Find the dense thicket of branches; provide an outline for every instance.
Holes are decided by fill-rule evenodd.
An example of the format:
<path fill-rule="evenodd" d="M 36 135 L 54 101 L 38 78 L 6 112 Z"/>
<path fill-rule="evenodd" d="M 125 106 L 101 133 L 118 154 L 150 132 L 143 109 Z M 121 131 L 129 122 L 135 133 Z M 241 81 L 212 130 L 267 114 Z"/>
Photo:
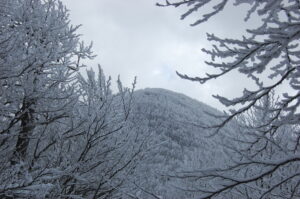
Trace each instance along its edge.
<path fill-rule="evenodd" d="M 118 85 L 119 91 L 116 95 L 110 90 L 111 79 L 106 80 L 100 66 L 98 73 L 88 69 L 86 78 L 76 72 L 83 66 L 81 60 L 93 57 L 90 46 L 86 46 L 79 41 L 79 36 L 76 32 L 79 26 L 72 26 L 69 21 L 67 11 L 60 1 L 56 0 L 0 0 L 0 118 L 0 198 L 110 198 L 117 195 L 124 194 L 120 188 L 135 165 L 140 153 L 142 145 L 132 141 L 137 136 L 124 128 L 130 110 L 133 89 L 124 88 L 118 79 Z"/>
<path fill-rule="evenodd" d="M 90 46 L 85 46 L 77 33 L 78 26 L 71 26 L 67 10 L 59 0 L 0 0 L 0 198 L 133 198 L 146 197 L 159 198 L 165 196 L 182 197 L 186 192 L 167 190 L 168 186 L 173 185 L 185 191 L 194 192 L 186 195 L 193 197 L 198 192 L 202 198 L 300 198 L 300 191 L 300 114 L 299 110 L 300 98 L 300 50 L 299 46 L 300 28 L 300 2 L 295 0 L 288 1 L 270 0 L 235 0 L 235 6 L 248 2 L 249 8 L 246 19 L 254 15 L 262 19 L 261 26 L 251 30 L 241 39 L 220 38 L 212 34 L 208 34 L 208 39 L 214 44 L 212 49 L 203 49 L 212 59 L 205 63 L 219 70 L 217 74 L 208 74 L 204 77 L 191 77 L 178 73 L 182 78 L 203 83 L 227 74 L 235 70 L 251 80 L 256 87 L 252 90 L 245 88 L 241 96 L 233 99 L 228 99 L 218 95 L 214 96 L 224 105 L 233 108 L 227 114 L 215 116 L 219 119 L 207 117 L 193 121 L 181 121 L 185 117 L 189 120 L 194 120 L 200 113 L 196 112 L 196 106 L 186 107 L 183 99 L 177 101 L 170 106 L 162 105 L 165 99 L 159 97 L 147 99 L 154 101 L 139 110 L 134 119 L 130 118 L 135 81 L 131 89 L 123 87 L 121 81 L 117 80 L 118 92 L 113 94 L 110 88 L 111 78 L 106 79 L 100 66 L 96 72 L 89 70 L 81 74 L 77 71 L 85 66 L 81 60 L 94 58 Z M 226 0 L 191 0 L 173 1 L 162 1 L 159 6 L 188 7 L 187 13 L 181 15 L 183 19 L 208 7 L 210 11 L 205 13 L 193 25 L 198 25 L 206 21 L 223 10 L 230 1 Z M 213 141 L 219 141 L 224 147 L 224 151 L 220 151 L 219 143 L 209 145 L 210 141 L 200 142 L 193 132 L 199 130 L 199 126 L 216 129 L 212 135 L 223 137 Z M 164 175 L 171 170 L 183 170 L 190 167 L 190 171 L 179 172 L 174 175 Z M 202 144 L 208 155 L 204 157 L 204 153 L 193 150 Z M 194 124 L 198 121 L 210 123 L 219 122 L 209 126 Z M 145 159 L 144 165 L 136 166 L 141 157 Z M 197 162 L 201 162 L 201 169 L 195 170 Z M 218 163 L 217 168 L 210 168 L 213 162 Z M 215 155 L 217 160 L 210 162 L 209 158 Z M 185 139 L 180 138 L 179 134 L 185 134 Z M 158 135 L 147 137 L 154 132 Z M 141 152 L 147 149 L 147 153 Z"/>
<path fill-rule="evenodd" d="M 300 49 L 299 45 L 300 31 L 300 2 L 296 0 L 287 1 L 281 0 L 266 0 L 254 1 L 236 0 L 234 5 L 238 6 L 243 3 L 247 3 L 249 9 L 245 16 L 245 21 L 252 17 L 257 17 L 261 19 L 262 23 L 259 27 L 247 30 L 247 34 L 240 39 L 232 38 L 220 38 L 213 34 L 207 34 L 207 39 L 213 43 L 212 49 L 202 49 L 207 54 L 212 58 L 205 63 L 220 71 L 213 74 L 208 74 L 204 77 L 192 77 L 179 73 L 177 74 L 185 79 L 202 83 L 228 74 L 236 70 L 254 83 L 256 89 L 245 88 L 240 97 L 229 99 L 218 95 L 214 96 L 224 105 L 231 108 L 227 115 L 217 117 L 222 121 L 208 127 L 216 129 L 215 133 L 234 119 L 241 120 L 245 127 L 239 134 L 240 138 L 232 137 L 230 145 L 226 144 L 230 150 L 229 157 L 233 159 L 232 164 L 220 168 L 180 175 L 183 178 L 187 177 L 199 182 L 199 187 L 198 191 L 202 193 L 201 197 L 208 198 L 215 196 L 223 197 L 227 194 L 232 194 L 225 197 L 267 198 L 299 198 L 300 174 L 299 168 L 300 160 L 300 135 L 299 128 L 300 114 L 299 110 L 300 100 L 300 66 Z M 226 0 L 215 1 L 209 0 L 184 0 L 180 1 L 162 1 L 156 5 L 163 6 L 185 7 L 189 9 L 182 15 L 182 20 L 193 13 L 205 12 L 201 18 L 191 25 L 196 26 L 206 21 L 226 8 L 226 5 L 233 2 Z"/>

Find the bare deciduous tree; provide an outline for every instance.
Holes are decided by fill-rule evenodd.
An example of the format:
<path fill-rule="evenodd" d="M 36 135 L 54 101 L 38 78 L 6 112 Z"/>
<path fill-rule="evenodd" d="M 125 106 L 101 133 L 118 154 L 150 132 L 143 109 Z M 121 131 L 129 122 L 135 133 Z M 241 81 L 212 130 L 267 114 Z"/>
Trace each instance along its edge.
<path fill-rule="evenodd" d="M 92 58 L 91 45 L 86 47 L 80 40 L 79 36 L 76 32 L 79 26 L 70 25 L 67 10 L 59 0 L 0 0 L 0 113 L 0 198 L 108 198 L 116 194 L 127 194 L 120 188 L 136 163 L 142 149 L 143 143 L 134 143 L 135 134 L 126 128 L 126 121 L 130 112 L 135 81 L 132 88 L 124 88 L 118 79 L 118 85 L 119 91 L 114 95 L 110 89 L 111 79 L 106 81 L 102 70 L 99 66 L 98 78 L 92 70 L 87 71 L 87 79 L 78 73 L 78 69 L 84 66 L 81 59 Z"/>
<path fill-rule="evenodd" d="M 280 198 L 284 196 L 288 198 L 299 198 L 299 164 L 300 160 L 299 151 L 300 140 L 299 123 L 300 119 L 299 106 L 300 102 L 299 71 L 300 51 L 298 42 L 300 35 L 300 28 L 299 24 L 300 18 L 299 1 L 283 1 L 271 0 L 253 1 L 235 0 L 235 6 L 245 3 L 249 4 L 249 9 L 245 17 L 246 21 L 255 15 L 261 19 L 262 23 L 259 27 L 247 30 L 247 34 L 240 39 L 230 38 L 220 38 L 213 34 L 207 34 L 207 39 L 214 44 L 212 49 L 202 49 L 207 54 L 212 58 L 206 64 L 218 70 L 219 72 L 200 77 L 191 77 L 178 72 L 177 74 L 184 79 L 198 82 L 202 84 L 230 73 L 236 70 L 254 83 L 256 89 L 245 88 L 241 96 L 231 99 L 217 95 L 213 96 L 224 105 L 231 108 L 227 114 L 216 116 L 219 122 L 205 128 L 215 128 L 215 134 L 231 121 L 235 122 L 239 118 L 244 118 L 250 112 L 255 112 L 255 121 L 251 118 L 246 119 L 248 128 L 241 131 L 242 140 L 235 139 L 235 145 L 229 146 L 232 151 L 240 156 L 240 160 L 234 160 L 231 166 L 225 166 L 221 168 L 187 174 L 180 177 L 189 177 L 201 181 L 199 190 L 204 198 L 210 198 L 214 196 L 222 196 L 222 194 L 235 194 L 241 192 L 251 198 Z M 206 21 L 223 10 L 230 1 L 224 0 L 220 1 L 204 0 L 184 0 L 182 1 L 164 1 L 156 5 L 161 6 L 187 7 L 188 11 L 182 15 L 182 19 L 202 9 L 208 8 L 213 11 L 204 13 L 202 17 L 192 25 L 198 25 Z M 278 98 L 271 107 L 265 98 L 270 98 L 274 92 Z M 266 186 L 252 186 L 253 183 L 264 184 L 265 179 L 269 180 Z M 266 158 L 269 150 L 280 154 Z M 266 116 L 262 121 L 257 112 L 262 112 Z M 247 153 L 236 145 L 247 146 Z M 285 147 L 281 146 L 284 137 L 290 140 L 285 143 Z M 239 177 L 237 173 L 245 174 Z M 290 188 L 282 188 L 283 185 Z M 234 155 L 230 153 L 229 157 Z"/>

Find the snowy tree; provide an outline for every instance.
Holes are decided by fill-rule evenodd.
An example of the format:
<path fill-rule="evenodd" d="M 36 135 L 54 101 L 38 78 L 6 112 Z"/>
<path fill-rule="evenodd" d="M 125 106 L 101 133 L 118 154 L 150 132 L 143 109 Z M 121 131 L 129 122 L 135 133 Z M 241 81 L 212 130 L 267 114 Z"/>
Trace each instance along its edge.
<path fill-rule="evenodd" d="M 1 135 L 17 136 L 17 141 L 14 153 L 14 159 L 25 159 L 29 142 L 29 138 L 37 125 L 52 122 L 64 115 L 59 107 L 64 107 L 71 102 L 64 102 L 60 100 L 59 105 L 55 103 L 57 100 L 66 98 L 70 95 L 70 91 L 63 92 L 62 86 L 71 80 L 74 73 L 74 69 L 81 67 L 79 63 L 73 60 L 76 55 L 78 60 L 91 56 L 90 47 L 86 48 L 78 42 L 78 36 L 74 33 L 78 27 L 71 27 L 68 21 L 66 10 L 60 2 L 56 1 L 50 1 L 44 2 L 31 0 L 33 1 L 2 1 L 6 9 L 1 18 L 1 60 L 1 110 L 3 111 L 1 115 Z"/>
<path fill-rule="evenodd" d="M 299 196 L 298 189 L 298 177 L 300 170 L 298 162 L 294 161 L 289 162 L 286 158 L 296 157 L 299 151 L 295 142 L 295 138 L 298 127 L 289 125 L 283 126 L 272 132 L 266 131 L 262 128 L 258 129 L 253 126 L 263 123 L 271 117 L 267 111 L 269 109 L 259 109 L 253 108 L 238 118 L 234 125 L 230 124 L 235 130 L 222 135 L 223 138 L 219 142 L 224 148 L 224 152 L 228 161 L 212 167 L 205 166 L 196 172 L 192 170 L 178 173 L 173 177 L 193 183 L 193 188 L 189 187 L 185 187 L 182 189 L 201 193 L 203 198 L 211 197 L 222 198 L 281 198 L 285 197 L 292 198 L 296 198 Z M 274 108 L 276 101 L 273 94 L 270 96 L 264 97 L 259 102 L 263 107 Z"/>
<path fill-rule="evenodd" d="M 298 42 L 300 29 L 298 24 L 300 19 L 299 1 L 268 0 L 254 1 L 236 0 L 234 4 L 236 6 L 246 3 L 249 7 L 244 20 L 254 17 L 261 19 L 261 25 L 253 29 L 247 29 L 247 34 L 243 35 L 242 39 L 236 38 L 221 38 L 213 34 L 207 34 L 207 39 L 213 43 L 212 49 L 202 49 L 207 54 L 212 58 L 205 63 L 220 72 L 208 74 L 203 77 L 192 77 L 178 72 L 178 75 L 184 79 L 204 83 L 236 71 L 253 82 L 255 89 L 245 88 L 241 96 L 231 99 L 217 95 L 213 96 L 231 110 L 224 115 L 218 115 L 219 122 L 207 127 L 216 129 L 213 135 L 218 133 L 220 129 L 236 119 L 243 117 L 254 110 L 256 119 L 248 120 L 252 133 L 244 133 L 253 138 L 248 144 L 253 142 L 247 155 L 238 147 L 234 151 L 243 157 L 235 166 L 195 173 L 194 177 L 201 180 L 204 184 L 198 191 L 203 193 L 203 198 L 209 198 L 223 194 L 241 192 L 241 186 L 248 187 L 252 194 L 255 192 L 256 196 L 246 196 L 250 198 L 280 198 L 284 196 L 290 198 L 299 198 L 299 169 L 293 169 L 299 167 L 300 162 L 299 151 L 299 123 L 300 115 L 299 111 L 300 95 L 299 78 L 300 70 L 299 66 L 300 56 L 300 51 Z M 185 7 L 189 9 L 180 17 L 183 19 L 194 13 L 204 10 L 210 10 L 202 15 L 192 26 L 196 26 L 206 21 L 226 8 L 230 1 L 224 0 L 217 1 L 207 0 L 185 0 L 181 1 L 166 1 L 156 4 L 162 6 Z M 277 139 L 284 139 L 283 137 L 289 138 L 287 145 L 292 148 L 285 147 L 285 155 L 267 156 L 268 151 L 280 146 Z M 265 99 L 270 97 L 273 91 L 278 97 L 273 106 L 267 106 L 271 103 L 264 103 Z M 250 183 L 265 181 L 266 177 L 270 182 L 267 186 L 255 187 Z M 245 175 L 242 177 L 234 176 L 234 172 L 242 167 Z M 262 112 L 266 116 L 262 121 L 257 113 Z M 253 157 L 252 153 L 261 154 L 262 158 Z M 250 168 L 254 171 L 251 176 L 246 168 Z M 210 178 L 209 184 L 204 182 Z M 242 145 L 242 139 L 237 143 Z M 284 190 L 282 186 L 290 187 Z M 250 129 L 246 128 L 241 134 Z M 257 152 L 259 147 L 262 152 Z M 254 153 L 251 148 L 255 148 Z"/>
<path fill-rule="evenodd" d="M 135 135 L 125 128 L 126 121 L 131 110 L 132 94 L 135 82 L 132 89 L 124 88 L 118 79 L 119 91 L 114 95 L 110 89 L 111 79 L 106 81 L 101 67 L 97 78 L 94 71 L 87 71 L 87 79 L 77 72 L 83 65 L 81 60 L 94 58 L 90 46 L 85 46 L 80 40 L 79 36 L 76 32 L 79 26 L 71 26 L 67 10 L 59 0 L 0 0 L 0 127 L 0 198 L 108 198 L 115 194 L 124 194 L 120 187 L 124 182 L 136 163 L 141 150 L 142 145 L 133 142 Z"/>
<path fill-rule="evenodd" d="M 17 1 L 0 0 L 1 14 L 0 19 L 1 27 L 0 42 L 1 47 L 0 104 L 1 164 L 1 195 L 16 197 L 31 197 L 24 193 L 36 194 L 30 188 L 44 192 L 49 185 L 36 183 L 42 168 L 34 170 L 36 161 L 54 142 L 43 140 L 49 125 L 57 125 L 62 118 L 68 117 L 69 113 L 77 99 L 74 93 L 71 83 L 77 68 L 81 67 L 79 60 L 86 57 L 92 57 L 89 47 L 85 47 L 79 43 L 78 36 L 75 32 L 78 27 L 72 27 L 69 23 L 66 8 L 58 1 L 41 1 L 35 0 Z M 29 174 L 31 170 L 34 174 L 34 178 Z M 15 190 L 14 194 L 9 192 Z"/>
<path fill-rule="evenodd" d="M 64 185 L 62 191 L 65 195 L 79 195 L 85 198 L 110 198 L 116 195 L 127 195 L 126 191 L 122 192 L 122 186 L 137 163 L 142 150 L 143 143 L 134 142 L 137 135 L 126 128 L 126 121 L 131 108 L 131 103 L 134 85 L 132 89 L 124 88 L 118 79 L 119 93 L 113 94 L 110 88 L 111 82 L 110 78 L 106 81 L 105 77 L 101 68 L 99 67 L 98 77 L 94 77 L 96 73 L 92 70 L 88 70 L 86 79 L 79 73 L 77 86 L 81 97 L 75 106 L 71 122 L 80 126 L 75 130 L 73 129 L 65 133 L 61 149 L 63 153 L 69 150 L 68 155 L 61 154 L 61 158 L 65 159 L 59 167 L 68 171 L 69 176 L 62 176 Z"/>

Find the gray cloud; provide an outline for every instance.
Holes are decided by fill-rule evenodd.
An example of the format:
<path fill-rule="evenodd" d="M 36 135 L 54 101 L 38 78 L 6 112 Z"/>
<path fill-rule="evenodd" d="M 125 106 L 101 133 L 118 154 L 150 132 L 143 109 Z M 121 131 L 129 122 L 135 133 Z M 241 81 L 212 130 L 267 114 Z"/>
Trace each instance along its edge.
<path fill-rule="evenodd" d="M 196 14 L 184 21 L 179 21 L 180 15 L 184 12 L 180 9 L 168 8 L 160 8 L 155 6 L 155 1 L 141 0 L 87 0 L 83 1 L 77 0 L 63 0 L 68 9 L 70 9 L 70 16 L 73 24 L 83 24 L 79 32 L 83 34 L 83 38 L 86 42 L 93 41 L 94 45 L 94 51 L 98 56 L 92 61 L 87 63 L 93 67 L 100 63 L 107 75 L 111 75 L 115 80 L 120 73 L 124 85 L 130 85 L 135 75 L 139 78 L 137 88 L 154 87 L 160 87 L 183 93 L 210 105 L 222 109 L 224 108 L 210 95 L 218 93 L 227 96 L 235 96 L 243 87 L 243 79 L 236 74 L 222 78 L 228 81 L 225 85 L 221 79 L 202 85 L 180 79 L 175 73 L 176 70 L 193 76 L 203 74 L 208 70 L 212 70 L 204 65 L 204 60 L 209 59 L 200 51 L 204 47 L 209 47 L 210 45 L 206 40 L 206 32 L 215 32 L 221 36 L 240 36 L 242 31 L 245 29 L 243 19 L 245 9 L 237 8 L 230 8 L 226 11 L 207 23 L 196 27 L 190 27 L 189 24 L 199 16 Z M 241 81 L 240 87 L 236 88 L 236 81 Z"/>

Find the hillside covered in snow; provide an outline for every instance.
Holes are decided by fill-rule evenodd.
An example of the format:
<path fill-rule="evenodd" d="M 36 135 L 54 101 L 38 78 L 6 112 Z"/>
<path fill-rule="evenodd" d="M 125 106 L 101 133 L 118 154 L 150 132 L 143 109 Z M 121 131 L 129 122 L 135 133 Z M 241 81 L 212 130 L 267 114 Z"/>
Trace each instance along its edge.
<path fill-rule="evenodd" d="M 155 198 L 155 196 L 165 198 L 193 198 L 194 193 L 183 191 L 184 187 L 191 187 L 193 185 L 178 179 L 173 178 L 176 172 L 208 168 L 219 163 L 225 163 L 224 155 L 219 144 L 222 140 L 221 136 L 216 136 L 209 139 L 206 137 L 211 134 L 212 130 L 205 129 L 200 126 L 215 123 L 215 119 L 206 113 L 222 114 L 219 111 L 205 104 L 181 94 L 167 90 L 158 88 L 152 89 L 148 89 L 139 90 L 134 93 L 134 101 L 131 113 L 130 120 L 132 130 L 144 136 L 140 136 L 146 139 L 145 153 L 133 176 L 132 182 L 136 185 L 136 194 L 143 198 Z"/>

